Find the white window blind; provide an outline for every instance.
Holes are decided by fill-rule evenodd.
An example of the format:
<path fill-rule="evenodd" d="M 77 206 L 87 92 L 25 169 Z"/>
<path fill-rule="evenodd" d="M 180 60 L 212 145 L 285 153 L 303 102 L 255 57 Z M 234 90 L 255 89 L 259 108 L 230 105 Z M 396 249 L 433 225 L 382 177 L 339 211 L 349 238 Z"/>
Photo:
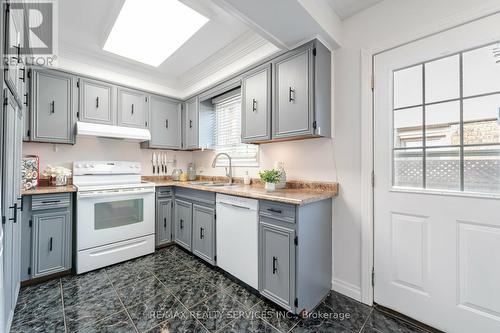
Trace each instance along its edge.
<path fill-rule="evenodd" d="M 247 144 L 241 143 L 241 94 L 239 90 L 235 90 L 214 99 L 216 124 L 215 129 L 215 149 L 217 153 L 225 152 L 231 156 L 233 166 L 258 166 L 258 145 Z M 228 166 L 228 160 L 222 157 L 217 162 L 217 166 Z"/>

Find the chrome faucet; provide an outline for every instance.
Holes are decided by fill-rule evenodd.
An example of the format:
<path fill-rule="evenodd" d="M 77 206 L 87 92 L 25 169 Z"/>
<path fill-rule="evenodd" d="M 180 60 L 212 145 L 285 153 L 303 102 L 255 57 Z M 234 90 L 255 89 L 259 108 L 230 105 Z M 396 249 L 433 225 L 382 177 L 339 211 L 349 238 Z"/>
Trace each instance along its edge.
<path fill-rule="evenodd" d="M 229 180 L 229 184 L 232 184 L 232 164 L 231 157 L 226 153 L 218 153 L 214 158 L 213 162 L 212 163 L 212 167 L 215 168 L 217 160 L 219 156 L 223 155 L 227 156 L 227 157 L 229 161 L 229 170 L 228 167 L 225 167 L 226 176 L 227 176 Z"/>

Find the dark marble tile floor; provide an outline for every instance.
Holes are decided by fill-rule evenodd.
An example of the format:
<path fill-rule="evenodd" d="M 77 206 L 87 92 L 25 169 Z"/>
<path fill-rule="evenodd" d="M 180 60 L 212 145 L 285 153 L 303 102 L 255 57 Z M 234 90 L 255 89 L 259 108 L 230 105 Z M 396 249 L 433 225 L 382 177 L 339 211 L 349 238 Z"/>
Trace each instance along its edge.
<path fill-rule="evenodd" d="M 305 320 L 290 314 L 264 299 L 253 290 L 238 283 L 227 275 L 196 258 L 176 246 L 170 246 L 147 256 L 78 276 L 70 276 L 23 288 L 20 293 L 11 332 L 88 332 L 171 332 L 204 332 L 258 333 L 262 332 L 285 333 L 339 332 L 346 333 L 392 333 L 429 332 L 404 320 L 387 314 L 377 308 L 370 307 L 332 291 L 320 305 Z"/>

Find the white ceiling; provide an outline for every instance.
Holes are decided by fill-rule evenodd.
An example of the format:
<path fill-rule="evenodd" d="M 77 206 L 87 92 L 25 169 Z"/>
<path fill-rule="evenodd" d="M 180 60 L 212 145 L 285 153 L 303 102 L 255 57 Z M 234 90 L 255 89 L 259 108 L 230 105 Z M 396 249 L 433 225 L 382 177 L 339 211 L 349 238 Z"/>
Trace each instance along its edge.
<path fill-rule="evenodd" d="M 65 0 L 59 2 L 59 57 L 89 65 L 100 66 L 109 70 L 172 87 L 181 90 L 196 81 L 201 79 L 200 72 L 205 76 L 215 73 L 241 52 L 250 53 L 264 45 L 270 50 L 268 42 L 254 32 L 246 25 L 210 1 L 198 0 L 180 0 L 211 20 L 204 26 L 178 50 L 158 67 L 150 66 L 101 50 L 106 38 L 119 12 L 124 0 Z"/>
<path fill-rule="evenodd" d="M 343 20 L 350 17 L 363 10 L 374 5 L 383 0 L 327 0 L 330 5 L 341 19 Z"/>

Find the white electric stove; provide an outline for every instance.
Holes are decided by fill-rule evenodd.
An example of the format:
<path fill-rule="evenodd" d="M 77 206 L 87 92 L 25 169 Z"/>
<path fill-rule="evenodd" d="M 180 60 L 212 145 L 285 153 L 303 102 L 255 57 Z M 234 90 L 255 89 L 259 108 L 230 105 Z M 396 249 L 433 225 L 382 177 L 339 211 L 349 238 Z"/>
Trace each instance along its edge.
<path fill-rule="evenodd" d="M 155 229 L 154 225 L 155 207 L 154 203 L 155 197 L 154 183 L 141 182 L 141 167 L 139 162 L 115 161 L 78 161 L 73 163 L 73 183 L 77 188 L 76 235 L 76 270 L 78 274 L 93 270 L 154 252 Z"/>

